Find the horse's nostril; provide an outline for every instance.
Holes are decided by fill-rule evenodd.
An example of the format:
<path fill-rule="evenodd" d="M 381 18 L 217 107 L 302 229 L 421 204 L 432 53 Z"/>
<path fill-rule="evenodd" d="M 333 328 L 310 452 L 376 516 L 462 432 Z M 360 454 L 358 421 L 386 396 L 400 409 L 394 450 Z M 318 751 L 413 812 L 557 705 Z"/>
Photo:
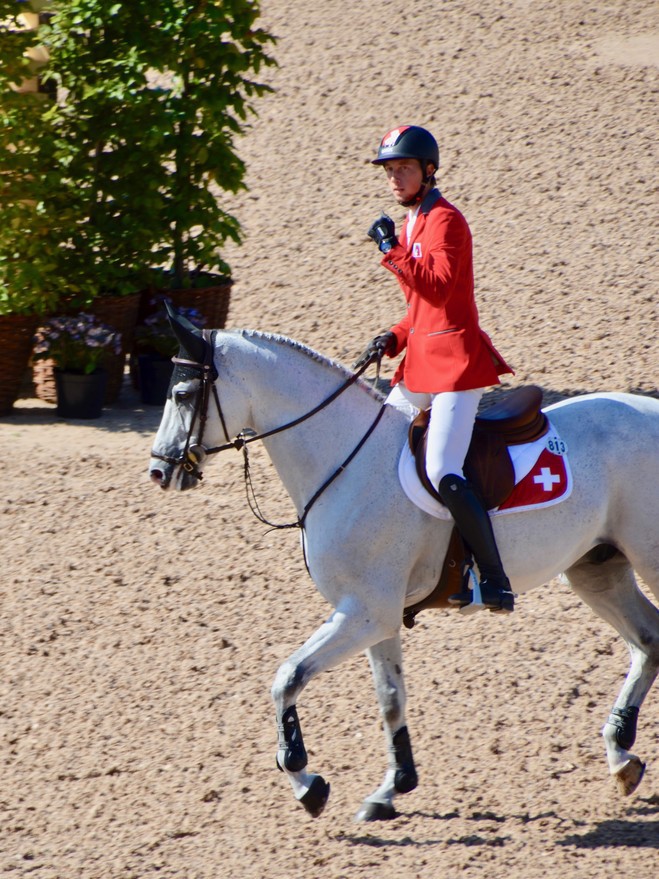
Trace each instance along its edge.
<path fill-rule="evenodd" d="M 155 469 L 150 472 L 150 477 L 152 481 L 161 486 L 164 478 L 164 475 L 161 470 Z"/>

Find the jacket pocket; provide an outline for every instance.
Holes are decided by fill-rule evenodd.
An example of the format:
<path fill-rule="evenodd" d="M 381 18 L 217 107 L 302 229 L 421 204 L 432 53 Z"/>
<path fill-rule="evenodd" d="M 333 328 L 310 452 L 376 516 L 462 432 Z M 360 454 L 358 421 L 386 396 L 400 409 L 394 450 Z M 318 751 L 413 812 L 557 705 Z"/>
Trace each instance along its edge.
<path fill-rule="evenodd" d="M 459 332 L 459 328 L 455 327 L 451 327 L 444 330 L 427 333 L 426 336 L 429 338 L 442 335 Z"/>

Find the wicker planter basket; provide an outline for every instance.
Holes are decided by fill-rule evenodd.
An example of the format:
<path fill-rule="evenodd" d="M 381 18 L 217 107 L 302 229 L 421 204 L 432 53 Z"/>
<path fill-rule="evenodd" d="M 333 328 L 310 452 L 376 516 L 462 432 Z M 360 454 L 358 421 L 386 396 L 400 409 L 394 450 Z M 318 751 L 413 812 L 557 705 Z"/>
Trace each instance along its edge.
<path fill-rule="evenodd" d="M 57 395 L 54 371 L 54 363 L 50 360 L 39 360 L 33 363 L 32 370 L 32 376 L 35 396 L 44 402 L 53 403 L 57 403 Z"/>
<path fill-rule="evenodd" d="M 118 297 L 100 297 L 84 310 L 96 316 L 98 320 L 111 326 L 120 332 L 122 337 L 122 353 L 116 356 L 109 355 L 104 365 L 108 373 L 108 378 L 104 403 L 109 404 L 116 402 L 122 386 L 127 355 L 132 349 L 133 341 L 141 294 L 136 293 L 128 296 Z M 57 403 L 57 394 L 54 375 L 54 364 L 49 360 L 40 360 L 33 364 L 33 378 L 35 393 L 38 398 L 51 403 Z"/>
<path fill-rule="evenodd" d="M 33 338 L 39 319 L 35 316 L 13 315 L 0 316 L 0 415 L 5 415 L 11 413 L 14 403 L 18 396 L 28 364 L 33 344 Z"/>
<path fill-rule="evenodd" d="M 203 315 L 206 321 L 205 326 L 209 329 L 220 329 L 225 328 L 228 316 L 232 283 L 231 279 L 224 279 L 222 283 L 214 286 L 199 288 L 192 288 L 160 291 L 171 297 L 172 303 L 175 307 L 182 307 L 193 308 Z"/>
<path fill-rule="evenodd" d="M 88 310 L 101 321 L 113 327 L 121 333 L 122 340 L 122 351 L 121 355 L 109 357 L 104 365 L 108 373 L 108 379 L 105 397 L 105 403 L 110 404 L 116 401 L 121 390 L 127 357 L 132 349 L 135 329 L 141 297 L 141 293 L 137 292 L 128 296 L 100 298 L 94 301 Z"/>
<path fill-rule="evenodd" d="M 174 306 L 178 308 L 195 308 L 205 319 L 205 327 L 209 329 L 221 329 L 225 327 L 228 316 L 230 302 L 231 290 L 233 283 L 232 279 L 224 276 L 217 276 L 218 283 L 211 286 L 199 287 L 174 288 L 154 286 L 142 291 L 137 324 L 139 325 L 157 309 L 153 299 L 158 296 L 165 296 L 169 298 Z"/>

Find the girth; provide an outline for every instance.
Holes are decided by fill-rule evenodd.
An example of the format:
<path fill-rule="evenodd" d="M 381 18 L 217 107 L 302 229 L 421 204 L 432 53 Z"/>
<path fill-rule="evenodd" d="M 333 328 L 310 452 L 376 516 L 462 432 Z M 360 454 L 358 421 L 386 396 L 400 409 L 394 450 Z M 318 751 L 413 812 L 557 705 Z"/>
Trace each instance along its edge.
<path fill-rule="evenodd" d="M 541 388 L 531 385 L 513 390 L 476 418 L 472 438 L 464 465 L 464 473 L 489 509 L 496 507 L 506 499 L 514 488 L 515 477 L 513 464 L 507 446 L 533 442 L 548 432 L 548 419 L 541 409 L 543 393 Z M 425 489 L 436 499 L 442 502 L 427 476 L 425 462 L 427 430 L 431 410 L 423 410 L 409 428 L 409 445 L 415 457 L 417 473 Z"/>
<path fill-rule="evenodd" d="M 408 628 L 413 628 L 415 624 L 415 617 L 422 610 L 433 608 L 449 608 L 448 596 L 461 591 L 465 574 L 470 558 L 463 541 L 456 527 L 453 527 L 446 555 L 438 582 L 433 591 L 421 601 L 403 610 L 403 623 Z"/>

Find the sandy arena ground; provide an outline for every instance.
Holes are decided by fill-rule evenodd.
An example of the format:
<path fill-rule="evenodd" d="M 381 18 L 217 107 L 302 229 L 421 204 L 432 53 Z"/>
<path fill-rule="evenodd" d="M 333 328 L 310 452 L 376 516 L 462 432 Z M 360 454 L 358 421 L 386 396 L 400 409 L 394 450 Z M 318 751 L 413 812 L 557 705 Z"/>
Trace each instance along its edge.
<path fill-rule="evenodd" d="M 521 598 L 512 618 L 426 613 L 404 639 L 411 733 L 420 777 L 419 789 L 399 801 L 401 817 L 382 825 L 355 825 L 353 814 L 384 773 L 383 739 L 367 662 L 360 657 L 312 683 L 299 704 L 311 765 L 333 783 L 329 807 L 315 822 L 295 804 L 287 782 L 274 766 L 276 735 L 269 691 L 276 668 L 329 613 L 305 572 L 296 532 L 270 533 L 252 518 L 245 502 L 240 455 L 228 455 L 208 470 L 203 489 L 180 496 L 162 494 L 146 478 L 149 452 L 161 411 L 141 405 L 127 382 L 119 403 L 94 422 L 61 422 L 50 405 L 26 398 L 0 424 L 2 494 L 0 517 L 3 577 L 0 587 L 0 875 L 46 879 L 498 879 L 651 877 L 659 870 L 659 690 L 653 690 L 641 714 L 636 750 L 649 764 L 638 794 L 620 801 L 608 776 L 600 730 L 628 669 L 627 649 L 614 633 L 557 581 Z M 382 270 L 365 230 L 382 208 L 403 219 L 369 161 L 382 134 L 401 121 L 426 124 L 441 142 L 441 190 L 468 216 L 474 235 L 478 299 L 482 324 L 518 372 L 510 384 L 538 383 L 550 401 L 581 392 L 619 389 L 659 396 L 656 153 L 659 20 L 656 4 L 634 0 L 535 2 L 529 0 L 332 2 L 264 0 L 262 24 L 281 38 L 274 52 L 280 67 L 265 74 L 277 92 L 259 102 L 260 115 L 239 148 L 248 166 L 249 192 L 225 200 L 244 225 L 244 244 L 226 249 L 235 277 L 229 325 L 281 332 L 349 364 L 372 335 L 399 319 L 403 303 L 395 281 Z M 290 521 L 294 510 L 262 452 L 254 450 L 253 463 L 261 506 L 274 521 Z"/>

